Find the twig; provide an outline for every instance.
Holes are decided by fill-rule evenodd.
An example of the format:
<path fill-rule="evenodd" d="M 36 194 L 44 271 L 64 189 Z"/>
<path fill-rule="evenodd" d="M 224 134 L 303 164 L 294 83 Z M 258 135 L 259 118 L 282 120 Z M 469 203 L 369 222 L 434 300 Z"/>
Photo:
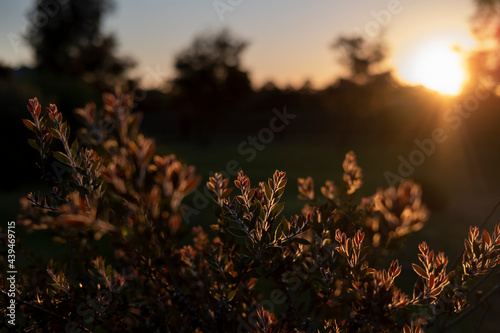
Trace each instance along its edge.
<path fill-rule="evenodd" d="M 18 302 L 25 305 L 50 315 L 59 319 L 65 321 L 69 323 L 73 323 L 79 326 L 83 331 L 91 333 L 91 331 L 86 328 L 80 324 L 79 324 L 68 318 L 38 306 L 31 303 L 18 298 L 19 297 L 10 297 L 5 291 L 0 289 L 0 293 L 10 298 L 11 299 L 15 299 L 17 303 Z"/>
<path fill-rule="evenodd" d="M 496 290 L 500 288 L 500 283 L 497 283 L 492 289 L 473 305 L 463 312 L 461 315 L 450 322 L 441 329 L 441 333 L 445 331 L 460 321 L 465 318 L 473 312 L 484 302 L 490 297 L 493 295 Z"/>

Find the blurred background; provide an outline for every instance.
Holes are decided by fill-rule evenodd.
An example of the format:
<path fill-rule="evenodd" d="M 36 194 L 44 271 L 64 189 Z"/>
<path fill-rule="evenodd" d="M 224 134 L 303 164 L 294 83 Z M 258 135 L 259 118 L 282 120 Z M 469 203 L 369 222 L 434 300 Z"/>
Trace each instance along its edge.
<path fill-rule="evenodd" d="M 19 0 L 0 3 L 0 98 L 3 117 L 0 133 L 5 153 L 3 163 L 7 171 L 0 181 L 1 220 L 15 219 L 20 197 L 41 187 L 40 174 L 35 164 L 36 152 L 27 145 L 28 132 L 20 120 L 29 116 L 25 106 L 29 98 L 38 97 L 43 106 L 54 102 L 69 120 L 74 133 L 80 125 L 72 111 L 90 101 L 99 103 L 102 92 L 113 91 L 116 84 L 135 95 L 135 111 L 144 113 L 143 133 L 155 138 L 160 154 L 175 153 L 184 163 L 195 165 L 205 181 L 212 173 L 223 171 L 231 176 L 241 167 L 255 183 L 266 179 L 277 169 L 286 171 L 290 182 L 286 194 L 286 214 L 299 213 L 303 203 L 297 199 L 296 177 L 313 176 L 317 188 L 328 179 L 340 181 L 342 173 L 341 165 L 346 151 L 355 150 L 364 173 L 363 196 L 373 195 L 376 190 L 410 178 L 422 185 L 425 201 L 432 212 L 426 228 L 407 239 L 408 261 L 416 260 L 416 244 L 425 239 L 433 249 L 445 251 L 451 259 L 459 254 L 469 225 L 479 225 L 500 197 L 500 14 L 500 1 L 494 0 L 410 0 L 313 1 L 218 0 L 214 1 L 104 0 Z M 201 186 L 198 193 L 185 201 L 190 206 L 195 200 L 201 208 L 189 216 L 189 223 L 207 225 L 214 222 L 212 207 L 203 203 Z M 491 304 L 463 329 L 469 332 L 484 324 L 482 320 L 500 314 Z M 500 212 L 495 212 L 489 227 L 500 220 Z"/>

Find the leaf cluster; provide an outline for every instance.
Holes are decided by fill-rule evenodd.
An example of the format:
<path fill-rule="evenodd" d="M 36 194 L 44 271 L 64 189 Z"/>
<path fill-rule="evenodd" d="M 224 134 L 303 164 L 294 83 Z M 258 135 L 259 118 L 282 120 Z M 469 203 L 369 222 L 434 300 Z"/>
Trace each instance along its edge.
<path fill-rule="evenodd" d="M 372 197 L 358 198 L 363 179 L 354 152 L 348 152 L 342 164 L 344 173 L 340 182 L 328 181 L 320 188 L 321 196 L 316 195 L 312 177 L 298 179 L 299 198 L 307 201 L 302 211 L 289 217 L 283 215 L 283 195 L 288 181 L 285 172 L 277 171 L 266 181 L 252 186 L 249 178 L 242 170 L 232 183 L 220 174 L 212 176 L 206 185 L 212 196 L 216 217 L 211 225 L 213 238 L 199 226 L 188 227 L 184 222 L 182 201 L 201 181 L 194 168 L 180 163 L 174 155 L 160 156 L 155 153 L 155 142 L 139 133 L 140 115 L 132 111 L 132 96 L 118 92 L 103 95 L 104 107 L 98 111 L 93 103 L 77 111 L 86 126 L 75 140 L 70 140 L 70 129 L 55 105 L 50 105 L 44 114 L 36 98 L 29 100 L 28 109 L 32 118 L 23 122 L 34 136 L 28 143 L 39 152 L 41 173 L 55 173 L 51 194 L 30 193 L 24 200 L 17 224 L 31 231 L 50 230 L 54 241 L 65 249 L 64 259 L 43 262 L 34 254 L 25 254 L 32 262 L 29 269 L 22 269 L 16 287 L 19 324 L 26 332 L 33 328 L 49 332 L 133 331 L 190 332 L 421 332 L 433 326 L 449 328 L 484 300 L 472 297 L 486 278 L 495 274 L 500 258 L 500 224 L 490 233 L 471 226 L 461 259 L 451 265 L 443 252 L 436 253 L 423 242 L 419 245 L 418 264 L 412 264 L 416 279 L 412 295 L 405 294 L 397 285 L 397 279 L 405 267 L 395 259 L 387 267 L 380 258 L 401 247 L 405 236 L 420 229 L 427 220 L 429 212 L 421 200 L 421 188 L 410 180 L 397 186 L 378 190 Z M 1 285 L 2 311 L 6 309 L 6 285 Z M 193 241 L 188 245 L 179 240 L 189 231 Z M 62 168 L 65 177 L 56 177 Z"/>

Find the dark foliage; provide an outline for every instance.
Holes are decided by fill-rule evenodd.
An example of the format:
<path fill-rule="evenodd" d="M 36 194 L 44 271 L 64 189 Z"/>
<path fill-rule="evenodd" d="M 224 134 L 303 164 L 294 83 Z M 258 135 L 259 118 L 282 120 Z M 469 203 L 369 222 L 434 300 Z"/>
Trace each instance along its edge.
<path fill-rule="evenodd" d="M 140 114 L 131 112 L 132 97 L 119 93 L 104 95 L 102 110 L 91 104 L 77 111 L 85 125 L 78 140 L 70 141 L 70 129 L 56 106 L 51 104 L 44 113 L 36 98 L 29 101 L 28 108 L 31 118 L 22 121 L 34 136 L 28 142 L 38 153 L 41 172 L 47 174 L 46 162 L 51 155 L 59 162 L 61 172 L 53 176 L 52 194 L 30 193 L 25 200 L 16 224 L 34 233 L 49 229 L 56 241 L 64 250 L 65 259 L 43 264 L 36 255 L 27 253 L 29 265 L 23 268 L 16 285 L 16 295 L 19 329 L 52 332 L 131 331 L 192 332 L 419 332 L 432 327 L 449 328 L 487 298 L 476 299 L 472 296 L 485 277 L 495 274 L 500 257 L 500 224 L 490 233 L 471 226 L 462 257 L 450 266 L 444 253 L 436 253 L 423 242 L 418 249 L 419 264 L 412 264 L 417 277 L 412 295 L 407 295 L 396 286 L 396 279 L 404 269 L 396 259 L 385 267 L 381 260 L 392 249 L 398 248 L 407 234 L 421 229 L 429 213 L 421 201 L 420 186 L 410 181 L 378 192 L 373 196 L 359 199 L 357 193 L 362 184 L 362 172 L 353 152 L 346 153 L 342 166 L 344 172 L 341 182 L 327 181 L 321 188 L 321 199 L 316 196 L 312 177 L 299 179 L 299 197 L 308 202 L 300 213 L 289 217 L 281 215 L 285 204 L 281 200 L 287 181 L 285 172 L 276 171 L 268 180 L 252 186 L 249 178 L 241 171 L 231 188 L 230 181 L 217 174 L 207 183 L 218 217 L 211 226 L 216 237 L 210 238 L 200 226 L 191 227 L 192 244 L 181 244 L 181 236 L 190 230 L 181 217 L 187 208 L 181 201 L 200 181 L 193 168 L 181 164 L 174 155 L 155 156 L 155 142 L 139 133 Z M 7 291 L 2 279 L 2 311 L 6 311 Z"/>
<path fill-rule="evenodd" d="M 81 78 L 100 89 L 107 89 L 123 79 L 123 74 L 134 64 L 129 58 L 121 58 L 115 55 L 117 44 L 114 35 L 103 35 L 100 30 L 103 16 L 114 8 L 114 2 L 110 0 L 87 1 L 83 0 L 71 0 L 69 1 L 36 1 L 28 16 L 28 20 L 33 23 L 26 37 L 34 50 L 36 63 L 38 68 L 55 72 L 63 72 Z"/>

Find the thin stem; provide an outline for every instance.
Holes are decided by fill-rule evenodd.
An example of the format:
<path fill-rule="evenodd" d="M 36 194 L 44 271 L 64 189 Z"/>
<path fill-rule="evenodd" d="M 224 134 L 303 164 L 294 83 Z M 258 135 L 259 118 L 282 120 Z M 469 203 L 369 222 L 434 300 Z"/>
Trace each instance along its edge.
<path fill-rule="evenodd" d="M 83 331 L 91 333 L 92 332 L 80 324 L 77 323 L 68 318 L 38 306 L 31 303 L 18 298 L 19 297 L 10 297 L 5 291 L 0 289 L 0 293 L 10 298 L 11 299 L 15 299 L 17 303 L 18 302 L 22 304 L 32 308 L 50 315 L 59 319 L 65 321 L 69 323 L 73 323 L 79 326 Z"/>
<path fill-rule="evenodd" d="M 82 176 L 78 173 L 77 168 L 76 162 L 73 155 L 66 137 L 65 137 L 64 133 L 61 132 L 59 123 L 55 123 L 57 124 L 57 129 L 58 131 L 66 153 L 69 159 L 73 170 L 79 185 L 83 187 L 83 183 Z"/>
<path fill-rule="evenodd" d="M 473 312 L 483 303 L 490 297 L 493 295 L 496 290 L 500 288 L 500 283 L 497 283 L 493 288 L 478 301 L 472 306 L 465 310 L 461 315 L 450 322 L 442 328 L 441 332 L 445 331 L 459 322 L 468 316 Z"/>
<path fill-rule="evenodd" d="M 254 242 L 256 242 L 256 241 L 250 232 L 247 225 L 238 217 L 236 212 L 227 205 L 225 207 L 230 214 L 231 212 L 231 216 L 242 228 L 242 229 L 249 238 Z"/>
<path fill-rule="evenodd" d="M 28 199 L 33 205 L 42 209 L 44 209 L 49 210 L 55 212 L 59 212 L 59 208 L 51 207 L 50 206 L 39 203 L 33 201 Z"/>

